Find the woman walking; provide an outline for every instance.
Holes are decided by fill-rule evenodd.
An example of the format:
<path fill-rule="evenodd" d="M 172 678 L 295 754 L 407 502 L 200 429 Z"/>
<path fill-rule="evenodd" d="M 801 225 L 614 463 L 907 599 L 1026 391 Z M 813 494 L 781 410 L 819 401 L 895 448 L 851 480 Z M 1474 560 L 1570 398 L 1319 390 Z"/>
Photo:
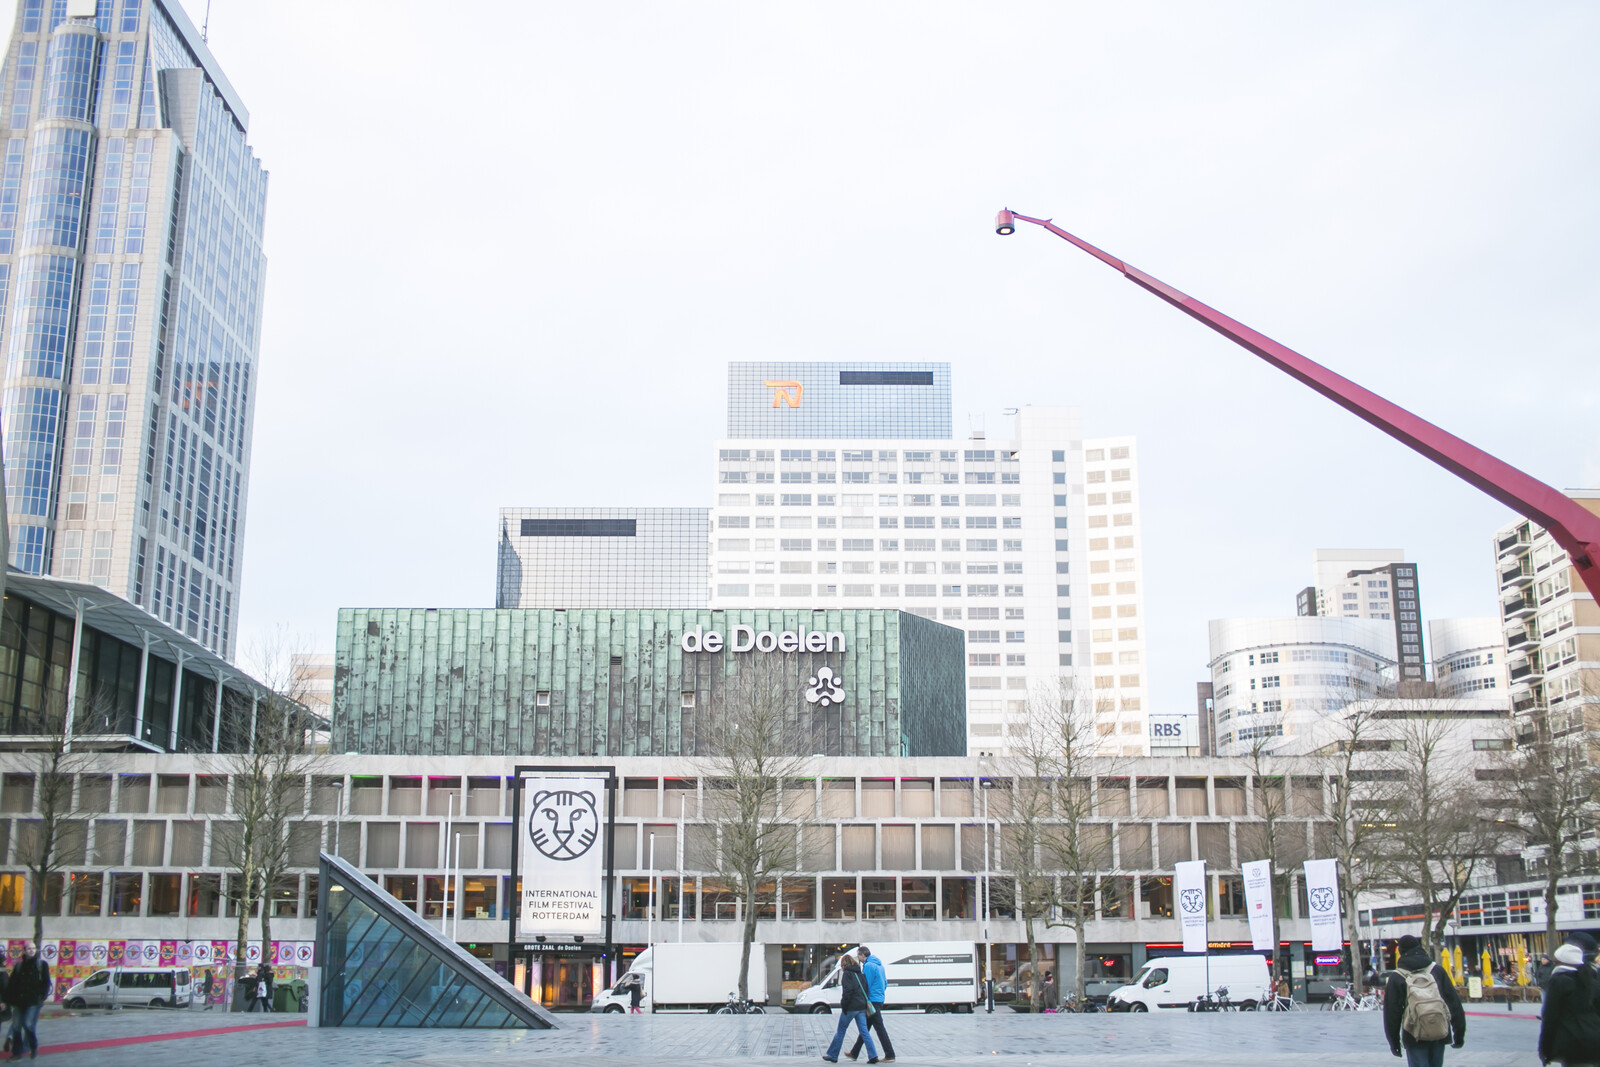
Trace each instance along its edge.
<path fill-rule="evenodd" d="M 1585 963 L 1582 951 L 1576 944 L 1561 945 L 1554 953 L 1555 966 L 1545 991 L 1538 1051 L 1541 1063 L 1557 1062 L 1572 1067 L 1600 1062 L 1600 1016 L 1596 1010 L 1596 999 L 1600 994 L 1600 982 L 1593 968 Z"/>
<path fill-rule="evenodd" d="M 845 1036 L 853 1022 L 856 1027 L 867 1050 L 869 1063 L 878 1063 L 877 1051 L 869 1031 L 867 1013 L 871 1005 L 868 995 L 868 989 L 859 964 L 853 955 L 847 954 L 841 957 L 841 994 L 840 1017 L 835 1034 L 823 1059 L 831 1063 L 837 1063 Z"/>

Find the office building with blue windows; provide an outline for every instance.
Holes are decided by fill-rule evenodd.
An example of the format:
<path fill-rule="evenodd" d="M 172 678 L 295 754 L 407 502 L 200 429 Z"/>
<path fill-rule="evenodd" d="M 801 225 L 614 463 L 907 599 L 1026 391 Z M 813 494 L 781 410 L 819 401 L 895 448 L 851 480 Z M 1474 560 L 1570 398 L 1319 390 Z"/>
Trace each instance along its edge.
<path fill-rule="evenodd" d="M 0 85 L 0 120 L 5 123 L 0 201 L 0 333 L 4 336 L 3 443 L 10 563 L 24 572 L 97 585 L 138 606 L 225 659 L 234 647 L 261 314 L 266 174 L 247 143 L 248 111 L 176 0 L 19 0 Z"/>

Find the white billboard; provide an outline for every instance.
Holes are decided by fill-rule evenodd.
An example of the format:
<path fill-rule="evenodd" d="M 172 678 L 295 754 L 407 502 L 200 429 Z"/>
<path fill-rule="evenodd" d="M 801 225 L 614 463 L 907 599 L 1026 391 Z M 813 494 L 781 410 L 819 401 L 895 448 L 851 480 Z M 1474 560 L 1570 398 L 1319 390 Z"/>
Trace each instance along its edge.
<path fill-rule="evenodd" d="M 522 887 L 517 930 L 520 940 L 540 935 L 551 937 L 603 937 L 605 933 L 604 891 L 608 779 L 604 777 L 574 777 L 535 773 L 521 776 L 522 814 L 519 823 L 519 863 Z"/>
<path fill-rule="evenodd" d="M 1149 718 L 1150 743 L 1153 748 L 1176 747 L 1198 747 L 1198 726 L 1197 715 L 1191 714 L 1152 713 Z"/>

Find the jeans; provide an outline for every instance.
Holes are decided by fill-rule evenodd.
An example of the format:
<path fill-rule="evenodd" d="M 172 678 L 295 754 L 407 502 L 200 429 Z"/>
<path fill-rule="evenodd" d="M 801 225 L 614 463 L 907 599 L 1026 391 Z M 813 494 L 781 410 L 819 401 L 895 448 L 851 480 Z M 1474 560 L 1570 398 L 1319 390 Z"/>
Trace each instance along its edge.
<path fill-rule="evenodd" d="M 13 1007 L 13 1019 L 9 1034 L 14 1056 L 20 1058 L 22 1051 L 22 1039 L 20 1035 L 25 1034 L 31 1051 L 37 1051 L 38 1043 L 36 1029 L 40 1011 L 42 1005 L 36 1004 L 23 1007 Z"/>
<path fill-rule="evenodd" d="M 1405 1051 L 1407 1067 L 1443 1067 L 1445 1050 L 1449 1042 L 1448 1038 L 1434 1041 L 1419 1041 Z"/>
<path fill-rule="evenodd" d="M 866 1047 L 869 1059 L 877 1058 L 877 1051 L 869 1032 L 865 1011 L 854 1011 L 852 1012 L 842 1012 L 833 1038 L 825 1055 L 828 1059 L 836 1061 L 839 1056 L 844 1038 L 851 1024 L 855 1024 Z"/>
<path fill-rule="evenodd" d="M 893 1046 L 885 1030 L 883 1022 L 883 1002 L 873 1002 L 873 1006 L 876 1010 L 869 1017 L 871 1028 L 877 1035 L 883 1047 L 883 1057 L 888 1058 L 894 1058 Z M 853 1058 L 858 1055 L 862 1046 L 862 1037 L 858 1036 L 850 1054 Z"/>

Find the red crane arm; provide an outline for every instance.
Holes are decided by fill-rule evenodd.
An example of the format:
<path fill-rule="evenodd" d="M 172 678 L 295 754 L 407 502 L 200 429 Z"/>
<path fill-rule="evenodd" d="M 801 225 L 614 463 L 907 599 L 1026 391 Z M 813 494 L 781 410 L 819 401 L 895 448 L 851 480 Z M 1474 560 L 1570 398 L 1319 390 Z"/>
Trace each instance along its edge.
<path fill-rule="evenodd" d="M 1004 208 L 997 221 L 997 231 L 1008 233 L 1016 220 L 1032 223 L 1053 233 L 1121 272 L 1125 277 L 1256 355 L 1547 530 L 1567 553 L 1589 591 L 1600 601 L 1600 516 L 1594 515 L 1563 493 L 1355 383 L 1054 225 L 1050 220 L 1026 217 Z"/>

